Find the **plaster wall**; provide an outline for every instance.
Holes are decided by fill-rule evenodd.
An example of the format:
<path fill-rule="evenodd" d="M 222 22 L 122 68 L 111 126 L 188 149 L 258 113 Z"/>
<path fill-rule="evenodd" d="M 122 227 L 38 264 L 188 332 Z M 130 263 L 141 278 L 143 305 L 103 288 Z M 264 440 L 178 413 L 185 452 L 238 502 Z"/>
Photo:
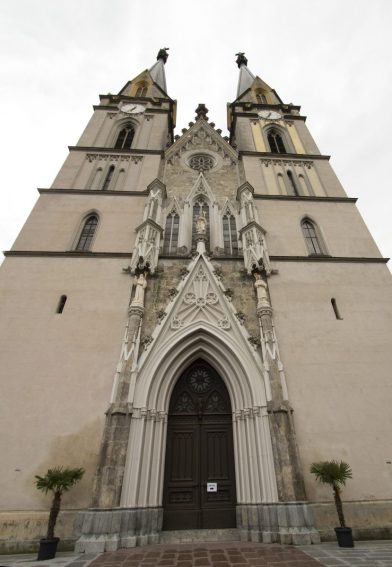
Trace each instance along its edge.
<path fill-rule="evenodd" d="M 130 288 L 130 276 L 121 272 L 125 262 L 121 259 L 49 258 L 12 258 L 6 258 L 1 268 L 0 298 L 2 306 L 0 334 L 0 346 L 3 363 L 5 396 L 0 398 L 0 409 L 2 420 L 0 447 L 2 458 L 0 462 L 0 510 L 18 510 L 47 509 L 48 499 L 33 486 L 34 475 L 45 473 L 48 468 L 59 465 L 84 467 L 86 471 L 84 478 L 69 494 L 64 501 L 65 508 L 86 507 L 90 502 L 90 493 L 103 429 L 104 415 L 109 403 L 115 369 L 118 361 L 126 322 Z M 59 300 L 62 294 L 68 295 L 63 314 L 56 313 Z"/>
<path fill-rule="evenodd" d="M 105 173 L 111 164 L 124 169 L 126 173 L 124 184 L 120 187 L 114 186 L 112 189 L 130 191 L 143 191 L 151 181 L 158 177 L 161 158 L 159 155 L 141 155 L 139 154 L 134 156 L 130 153 L 120 154 L 114 150 L 110 155 L 104 153 L 98 154 L 93 151 L 87 152 L 71 151 L 67 157 L 59 173 L 56 177 L 51 187 L 57 189 L 90 189 L 93 179 L 93 175 L 95 168 L 100 167 L 103 169 L 103 177 L 100 186 L 101 188 Z M 93 154 L 93 160 L 87 154 Z"/>
<path fill-rule="evenodd" d="M 307 154 L 319 155 L 321 153 L 318 147 L 308 129 L 306 125 L 304 120 L 295 120 L 293 125 L 289 126 L 288 131 L 290 133 L 292 128 L 294 128 L 299 138 L 304 149 Z"/>
<path fill-rule="evenodd" d="M 374 264 L 274 262 L 272 266 L 280 271 L 269 278 L 269 286 L 277 337 L 285 370 L 290 402 L 293 408 L 297 437 L 305 478 L 307 495 L 310 500 L 327 500 L 331 498 L 330 489 L 317 484 L 309 471 L 310 464 L 317 460 L 341 459 L 351 464 L 354 476 L 344 490 L 344 499 L 373 501 L 392 497 L 392 467 L 390 463 L 390 433 L 392 426 L 390 403 L 392 392 L 390 377 L 390 339 L 392 332 L 392 320 L 390 312 L 392 297 L 391 277 L 386 265 Z M 336 319 L 331 303 L 331 297 L 336 299 L 342 320 Z"/>
<path fill-rule="evenodd" d="M 297 175 L 300 174 L 306 176 L 315 196 L 340 197 L 345 197 L 347 196 L 335 173 L 327 160 L 312 160 L 312 168 L 309 169 L 289 158 L 285 158 L 282 154 L 282 159 L 275 160 L 271 162 L 268 158 L 261 158 L 257 156 L 243 156 L 242 159 L 246 178 L 255 189 L 255 193 L 264 194 L 288 194 L 287 190 L 283 193 L 279 189 L 276 174 L 283 173 L 288 169 L 294 170 Z M 304 155 L 302 159 L 305 161 L 309 159 Z M 297 184 L 300 190 L 300 185 L 297 179 Z M 264 165 L 268 162 L 268 168 Z"/>
<path fill-rule="evenodd" d="M 266 237 L 270 255 L 308 256 L 308 252 L 300 224 L 302 219 L 307 216 L 316 222 L 326 249 L 326 253 L 332 256 L 359 257 L 382 257 L 354 203 L 302 201 L 282 201 L 255 199 L 259 213 L 260 223 L 267 232 Z"/>
<path fill-rule="evenodd" d="M 133 147 L 143 149 L 156 149 L 160 150 L 164 149 L 163 137 L 166 136 L 168 124 L 168 113 L 164 112 L 150 113 L 142 115 L 128 117 L 114 109 L 109 110 L 97 108 L 94 112 L 77 143 L 78 146 L 87 147 L 111 147 L 114 143 L 118 129 L 118 125 L 126 122 L 135 124 L 135 135 Z M 169 105 L 164 104 L 159 107 L 159 111 L 163 109 L 168 111 Z M 155 110 L 149 103 L 146 107 Z"/>
<path fill-rule="evenodd" d="M 235 138 L 238 150 L 245 151 L 257 151 L 255 146 L 254 139 L 252 134 L 251 121 L 248 116 L 238 116 L 237 119 L 235 131 Z"/>
<path fill-rule="evenodd" d="M 135 239 L 134 227 L 142 222 L 145 201 L 145 197 L 125 196 L 111 196 L 56 194 L 47 194 L 41 195 L 15 242 L 12 250 L 45 251 L 69 251 L 74 249 L 86 214 L 92 211 L 99 213 L 99 221 L 91 247 L 92 252 L 127 252 L 131 253 Z"/>

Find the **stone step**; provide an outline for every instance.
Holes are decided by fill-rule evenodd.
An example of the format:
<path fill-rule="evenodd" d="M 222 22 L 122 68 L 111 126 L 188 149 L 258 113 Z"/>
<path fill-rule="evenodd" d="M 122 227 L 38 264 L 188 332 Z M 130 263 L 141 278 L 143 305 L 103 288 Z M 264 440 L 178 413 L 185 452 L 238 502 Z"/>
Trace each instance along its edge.
<path fill-rule="evenodd" d="M 183 530 L 161 531 L 159 540 L 161 544 L 189 543 L 198 542 L 240 542 L 240 531 L 236 528 L 232 528 L 230 529 L 205 529 Z"/>

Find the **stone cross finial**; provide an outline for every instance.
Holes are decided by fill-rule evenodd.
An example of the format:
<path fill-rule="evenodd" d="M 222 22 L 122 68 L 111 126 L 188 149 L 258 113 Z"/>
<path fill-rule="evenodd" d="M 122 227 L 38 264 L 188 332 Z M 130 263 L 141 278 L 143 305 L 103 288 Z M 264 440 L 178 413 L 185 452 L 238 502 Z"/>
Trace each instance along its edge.
<path fill-rule="evenodd" d="M 244 52 L 240 52 L 236 54 L 237 60 L 236 58 L 236 62 L 239 68 L 243 65 L 247 66 L 248 60 L 245 56 L 245 54 Z"/>
<path fill-rule="evenodd" d="M 195 109 L 196 115 L 195 119 L 197 120 L 204 119 L 208 121 L 208 117 L 207 116 L 208 110 L 204 103 L 199 103 L 199 104 L 196 110 Z"/>
<path fill-rule="evenodd" d="M 157 56 L 157 60 L 163 59 L 162 60 L 164 64 L 165 64 L 169 55 L 167 52 L 170 49 L 167 47 L 160 49 Z"/>

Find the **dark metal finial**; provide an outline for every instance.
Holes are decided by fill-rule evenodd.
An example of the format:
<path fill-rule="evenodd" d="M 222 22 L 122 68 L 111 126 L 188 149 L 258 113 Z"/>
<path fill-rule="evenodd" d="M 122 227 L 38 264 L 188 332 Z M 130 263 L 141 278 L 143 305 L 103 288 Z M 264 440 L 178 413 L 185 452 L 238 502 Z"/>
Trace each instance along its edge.
<path fill-rule="evenodd" d="M 244 52 L 240 52 L 236 54 L 237 60 L 236 58 L 236 62 L 239 68 L 243 65 L 247 66 L 248 60 L 245 56 L 245 54 Z"/>
<path fill-rule="evenodd" d="M 167 47 L 160 49 L 157 56 L 157 60 L 158 60 L 162 59 L 164 64 L 165 64 L 169 55 L 167 52 L 170 49 Z"/>
<path fill-rule="evenodd" d="M 195 119 L 198 120 L 203 119 L 207 121 L 208 121 L 208 117 L 207 116 L 208 110 L 204 103 L 199 103 L 199 104 L 196 110 L 195 109 L 196 115 Z"/>

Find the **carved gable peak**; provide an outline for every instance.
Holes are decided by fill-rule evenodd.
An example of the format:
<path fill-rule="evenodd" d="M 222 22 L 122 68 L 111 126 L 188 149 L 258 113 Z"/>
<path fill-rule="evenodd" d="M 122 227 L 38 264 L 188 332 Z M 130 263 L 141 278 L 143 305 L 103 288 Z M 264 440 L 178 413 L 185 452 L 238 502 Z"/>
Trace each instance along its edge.
<path fill-rule="evenodd" d="M 249 192 L 253 198 L 254 192 L 254 187 L 248 182 L 244 182 L 237 190 L 237 195 L 236 197 L 238 201 L 241 201 L 241 199 L 244 194 L 249 194 Z"/>
<path fill-rule="evenodd" d="M 151 196 L 151 193 L 156 194 L 154 193 L 160 192 L 161 194 L 162 199 L 166 199 L 167 196 L 166 191 L 166 186 L 162 181 L 157 178 L 156 178 L 147 186 L 147 190 Z"/>
<path fill-rule="evenodd" d="M 196 123 L 191 123 L 190 128 L 184 129 L 182 135 L 166 152 L 166 159 L 170 159 L 174 156 L 180 156 L 183 152 L 195 149 L 206 149 L 220 153 L 224 157 L 228 157 L 236 162 L 238 159 L 238 154 L 221 135 L 219 130 L 216 130 L 210 123 L 203 119 L 199 119 Z"/>
<path fill-rule="evenodd" d="M 239 213 L 238 212 L 232 202 L 228 199 L 226 199 L 222 208 L 222 211 L 224 215 L 227 214 L 232 215 L 230 214 L 236 215 Z"/>
<path fill-rule="evenodd" d="M 215 199 L 212 191 L 203 173 L 200 172 L 195 184 L 186 199 L 187 202 L 191 202 L 199 195 L 205 196 L 209 200 L 211 204 L 215 202 Z"/>
<path fill-rule="evenodd" d="M 166 204 L 165 209 L 165 211 L 167 215 L 172 213 L 176 213 L 179 214 L 182 212 L 182 208 L 177 198 L 178 197 L 174 197 Z"/>

